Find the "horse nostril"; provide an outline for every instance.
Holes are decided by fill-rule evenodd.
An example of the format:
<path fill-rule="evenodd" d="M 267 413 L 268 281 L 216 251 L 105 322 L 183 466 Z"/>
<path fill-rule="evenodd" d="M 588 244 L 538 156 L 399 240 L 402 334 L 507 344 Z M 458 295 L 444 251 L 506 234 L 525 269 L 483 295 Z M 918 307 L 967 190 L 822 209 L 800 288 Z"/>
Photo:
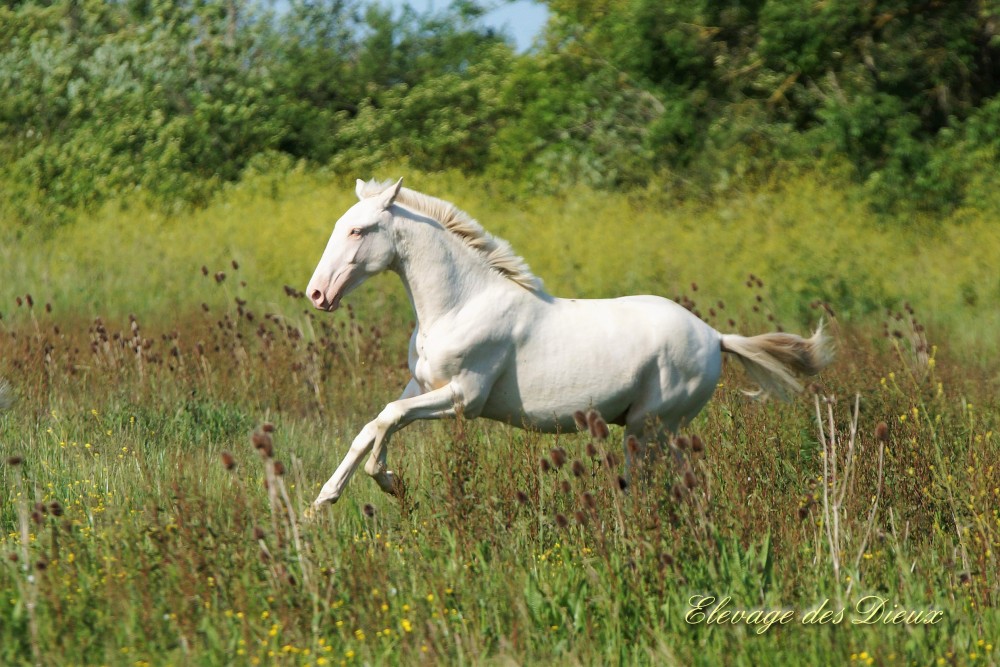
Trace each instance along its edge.
<path fill-rule="evenodd" d="M 313 303 L 318 305 L 323 302 L 323 295 L 320 289 L 316 289 L 309 295 Z"/>

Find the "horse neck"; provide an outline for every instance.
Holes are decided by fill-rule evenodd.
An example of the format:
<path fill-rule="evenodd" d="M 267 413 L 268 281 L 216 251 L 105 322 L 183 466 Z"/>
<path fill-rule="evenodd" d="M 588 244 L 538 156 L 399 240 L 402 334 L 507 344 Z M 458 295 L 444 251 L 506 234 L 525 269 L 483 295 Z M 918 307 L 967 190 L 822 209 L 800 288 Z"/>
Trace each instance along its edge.
<path fill-rule="evenodd" d="M 428 328 L 439 318 L 457 310 L 470 299 L 488 289 L 503 290 L 509 281 L 493 272 L 480 257 L 461 240 L 434 221 L 397 215 L 394 222 L 397 256 L 392 268 L 401 278 L 417 317 L 418 324 L 424 329 Z"/>

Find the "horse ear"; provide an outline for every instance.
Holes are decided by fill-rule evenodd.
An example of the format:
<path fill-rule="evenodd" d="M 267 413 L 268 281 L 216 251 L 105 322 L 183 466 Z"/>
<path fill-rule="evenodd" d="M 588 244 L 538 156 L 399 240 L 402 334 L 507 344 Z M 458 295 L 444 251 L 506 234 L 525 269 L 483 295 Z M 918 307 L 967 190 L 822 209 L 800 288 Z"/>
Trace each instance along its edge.
<path fill-rule="evenodd" d="M 383 209 L 388 209 L 394 202 L 401 188 L 403 179 L 401 177 L 396 183 L 386 189 L 378 195 L 379 199 L 379 206 Z"/>
<path fill-rule="evenodd" d="M 360 200 L 364 199 L 365 182 L 361 179 L 357 179 L 356 184 L 356 190 L 355 190 L 357 198 Z"/>

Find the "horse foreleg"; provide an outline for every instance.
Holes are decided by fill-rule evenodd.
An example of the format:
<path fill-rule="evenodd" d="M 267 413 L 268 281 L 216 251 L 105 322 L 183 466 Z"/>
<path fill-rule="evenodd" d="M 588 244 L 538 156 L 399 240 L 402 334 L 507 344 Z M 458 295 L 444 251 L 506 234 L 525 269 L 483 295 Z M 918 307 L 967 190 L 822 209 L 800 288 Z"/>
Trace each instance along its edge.
<path fill-rule="evenodd" d="M 462 394 L 455 382 L 424 394 L 398 400 L 388 404 L 374 421 L 369 422 L 353 442 L 347 455 L 334 474 L 322 489 L 313 505 L 318 506 L 326 502 L 336 502 L 363 457 L 371 451 L 371 457 L 365 470 L 379 481 L 381 473 L 389 473 L 384 470 L 385 447 L 391 434 L 415 420 L 453 417 L 464 405 Z M 387 478 L 382 475 L 381 480 L 393 481 L 391 475 Z"/>
<path fill-rule="evenodd" d="M 317 507 L 327 502 L 333 503 L 337 501 L 346 485 L 366 454 L 371 450 L 376 438 L 377 429 L 376 420 L 367 424 L 355 438 L 347 454 L 331 477 L 322 488 L 313 505 Z"/>
<path fill-rule="evenodd" d="M 366 473 L 373 477 L 383 491 L 392 495 L 398 495 L 400 482 L 391 470 L 387 470 L 387 462 L 388 440 L 391 434 L 388 430 L 380 441 L 377 437 L 369 459 L 365 466 Z M 416 380 L 411 378 L 397 402 L 421 395 L 422 390 Z"/>

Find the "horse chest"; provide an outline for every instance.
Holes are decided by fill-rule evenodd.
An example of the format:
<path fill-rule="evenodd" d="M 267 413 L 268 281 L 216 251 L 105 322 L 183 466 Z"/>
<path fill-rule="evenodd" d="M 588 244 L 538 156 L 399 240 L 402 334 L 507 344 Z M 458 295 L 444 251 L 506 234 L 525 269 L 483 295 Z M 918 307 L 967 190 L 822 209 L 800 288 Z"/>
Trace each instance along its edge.
<path fill-rule="evenodd" d="M 463 351 L 452 344 L 448 344 L 439 340 L 433 340 L 426 336 L 418 335 L 416 342 L 416 352 L 417 358 L 413 373 L 416 380 L 425 391 L 432 391 L 445 385 L 453 379 L 461 370 L 464 357 Z"/>

